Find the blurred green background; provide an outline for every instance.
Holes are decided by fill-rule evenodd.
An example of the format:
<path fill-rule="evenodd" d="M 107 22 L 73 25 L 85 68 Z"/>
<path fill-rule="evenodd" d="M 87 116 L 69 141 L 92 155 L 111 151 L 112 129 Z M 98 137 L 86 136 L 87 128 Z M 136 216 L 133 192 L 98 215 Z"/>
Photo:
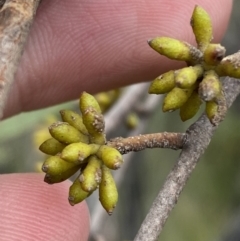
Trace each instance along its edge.
<path fill-rule="evenodd" d="M 239 98 L 229 111 L 227 117 L 216 132 L 208 149 L 201 159 L 183 192 L 178 203 L 169 218 L 160 239 L 162 241 L 193 241 L 221 241 L 226 240 L 239 241 L 240 237 L 238 233 L 240 229 L 240 150 L 239 146 L 240 140 L 240 103 Z M 135 154 L 125 175 L 123 183 L 119 188 L 120 199 L 117 207 L 112 217 L 108 217 L 103 226 L 103 233 L 107 233 L 106 241 L 119 240 L 132 240 L 171 168 L 172 168 L 180 152 L 176 151 L 158 149 L 160 150 L 149 150 Z M 71 102 L 63 105 L 21 115 L 11 118 L 0 123 L 1 134 L 0 147 L 0 172 L 4 173 L 37 171 L 39 168 L 37 163 L 43 160 L 44 156 L 38 150 L 36 142 L 46 135 L 47 127 L 54 118 L 60 119 L 57 110 L 67 108 L 76 109 L 77 102 Z M 177 113 L 162 114 L 160 106 L 152 117 L 145 133 L 165 131 L 185 131 L 194 120 L 182 123 Z M 240 1 L 235 1 L 230 25 L 222 43 L 227 49 L 229 54 L 233 53 L 240 49 L 240 20 L 239 16 L 240 10 Z M 110 226 L 113 230 L 109 232 Z"/>

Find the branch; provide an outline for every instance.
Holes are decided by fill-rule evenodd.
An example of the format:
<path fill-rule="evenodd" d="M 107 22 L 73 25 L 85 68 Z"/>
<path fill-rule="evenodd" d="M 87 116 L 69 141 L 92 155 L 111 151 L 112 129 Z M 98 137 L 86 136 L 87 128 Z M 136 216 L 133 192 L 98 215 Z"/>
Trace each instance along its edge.
<path fill-rule="evenodd" d="M 106 133 L 110 134 L 113 131 L 119 126 L 121 126 L 123 120 L 127 114 L 131 111 L 133 107 L 135 107 L 137 103 L 139 103 L 142 96 L 146 93 L 149 86 L 149 83 L 139 83 L 141 84 L 136 84 L 128 87 L 126 91 L 120 99 L 114 104 L 114 108 L 113 108 L 108 112 L 104 118 L 105 120 L 105 129 Z"/>
<path fill-rule="evenodd" d="M 107 145 L 116 148 L 121 154 L 125 154 L 129 152 L 137 152 L 143 150 L 147 148 L 168 148 L 176 150 L 181 149 L 182 149 L 184 144 L 186 140 L 186 134 L 184 133 L 172 133 L 164 132 L 162 133 L 157 133 L 134 136 L 133 136 L 126 138 L 118 137 L 111 140 L 107 142 Z"/>
<path fill-rule="evenodd" d="M 187 135 L 187 141 L 174 167 L 168 176 L 161 190 L 153 203 L 134 240 L 135 241 L 156 241 L 171 211 L 175 206 L 179 198 L 179 196 L 196 165 L 200 157 L 208 146 L 211 140 L 212 135 L 217 128 L 219 123 L 217 123 L 214 127 L 209 121 L 205 114 L 199 118 L 199 120 L 189 127 L 186 133 Z M 225 92 L 228 108 L 230 107 L 237 96 L 240 92 L 240 81 L 232 78 L 226 78 L 223 82 L 223 87 Z"/>
<path fill-rule="evenodd" d="M 7 0 L 5 1 L 0 1 L 0 47 L 1 45 L 0 54 L 0 116 L 0 120 L 2 117 L 5 104 L 7 97 L 8 92 L 10 88 L 14 81 L 14 75 L 18 66 L 28 34 L 40 0 Z"/>
<path fill-rule="evenodd" d="M 136 128 L 131 131 L 128 135 L 130 136 L 134 136 L 138 135 L 143 132 L 146 127 L 148 122 L 156 108 L 162 100 L 162 95 L 147 95 L 146 99 L 144 98 L 143 102 L 138 100 L 137 99 L 137 103 L 140 104 L 141 108 L 135 107 L 137 106 L 132 106 L 132 108 L 136 108 L 136 112 L 139 117 L 139 123 Z M 94 203 L 91 208 L 92 212 L 91 217 L 91 240 L 96 240 L 95 236 L 96 237 L 100 237 L 98 236 L 101 235 L 107 236 L 107 233 L 104 228 L 106 224 L 108 215 L 107 217 L 105 210 L 102 207 L 98 200 L 98 196 L 96 194 Z M 121 186 L 126 174 L 128 168 L 131 162 L 130 161 L 135 153 L 133 151 L 124 157 L 124 164 L 118 171 L 113 173 L 115 182 L 119 188 Z M 123 119 L 125 115 L 122 111 L 123 115 L 120 119 Z M 116 108 L 112 108 L 110 112 L 114 110 Z M 135 91 L 139 91 L 136 88 Z M 132 92 L 133 96 L 135 93 Z"/>

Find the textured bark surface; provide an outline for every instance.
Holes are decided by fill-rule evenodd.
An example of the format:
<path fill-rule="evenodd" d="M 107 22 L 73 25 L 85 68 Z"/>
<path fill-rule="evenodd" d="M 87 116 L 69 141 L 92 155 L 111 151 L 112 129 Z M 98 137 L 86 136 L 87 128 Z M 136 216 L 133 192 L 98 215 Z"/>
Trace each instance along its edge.
<path fill-rule="evenodd" d="M 0 1 L 0 47 L 1 45 L 0 52 L 0 119 L 2 118 L 3 110 L 4 106 L 7 96 L 9 88 L 12 84 L 14 80 L 14 75 L 16 71 L 21 56 L 23 52 L 24 45 L 26 41 L 29 31 L 31 25 L 38 5 L 41 0 L 7 0 L 5 1 Z"/>
<path fill-rule="evenodd" d="M 182 148 L 186 140 L 186 134 L 184 133 L 172 133 L 165 132 L 161 133 L 158 133 L 141 135 L 124 138 L 119 137 L 111 140 L 106 144 L 117 149 L 121 154 L 125 154 L 129 152 L 137 152 L 143 150 L 147 148 L 167 148 L 177 150 Z"/>
<path fill-rule="evenodd" d="M 0 0 L 0 8 L 2 8 L 2 7 L 6 1 L 7 0 Z"/>

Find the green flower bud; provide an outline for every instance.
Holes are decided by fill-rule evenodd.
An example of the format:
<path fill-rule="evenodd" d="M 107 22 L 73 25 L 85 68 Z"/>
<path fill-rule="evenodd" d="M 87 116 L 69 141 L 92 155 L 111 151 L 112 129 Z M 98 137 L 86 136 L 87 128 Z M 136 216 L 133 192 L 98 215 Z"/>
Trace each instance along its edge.
<path fill-rule="evenodd" d="M 206 64 L 214 66 L 215 65 L 219 64 L 222 59 L 224 58 L 226 50 L 224 47 L 219 44 L 209 44 L 204 53 L 204 60 Z"/>
<path fill-rule="evenodd" d="M 55 155 L 62 151 L 66 146 L 66 145 L 61 143 L 55 139 L 53 138 L 51 138 L 45 141 L 40 145 L 39 150 L 48 155 Z"/>
<path fill-rule="evenodd" d="M 91 196 L 91 192 L 87 192 L 82 189 L 80 181 L 78 176 L 78 178 L 73 182 L 74 183 L 70 186 L 69 191 L 69 196 L 68 198 L 70 205 L 74 206 L 74 205 L 79 203 L 86 199 L 90 194 Z"/>
<path fill-rule="evenodd" d="M 102 161 L 96 156 L 94 155 L 88 158 L 88 163 L 87 165 L 81 174 L 79 179 L 81 184 L 82 189 L 88 192 L 91 192 L 95 190 L 98 186 L 101 181 L 102 171 L 101 172 Z"/>
<path fill-rule="evenodd" d="M 132 112 L 128 114 L 125 121 L 127 128 L 132 129 L 134 129 L 138 126 L 139 122 L 139 118 L 137 114 L 133 112 Z"/>
<path fill-rule="evenodd" d="M 102 145 L 98 150 L 96 153 L 96 154 L 103 162 L 108 168 L 115 170 L 121 167 L 123 160 L 122 156 L 118 150 L 112 147 L 104 145 Z"/>
<path fill-rule="evenodd" d="M 240 52 L 238 52 L 232 55 L 227 56 L 224 58 L 222 60 L 218 66 L 217 65 L 216 72 L 217 72 L 219 76 L 227 76 L 236 78 L 240 78 Z"/>
<path fill-rule="evenodd" d="M 103 144 L 106 142 L 104 130 L 105 125 L 104 118 L 102 114 L 98 113 L 92 108 L 88 108 L 82 113 L 83 121 L 83 122 L 87 129 L 89 134 L 90 134 L 90 141 L 93 143 L 102 145 Z"/>
<path fill-rule="evenodd" d="M 206 102 L 206 109 L 205 109 L 207 116 L 212 123 L 213 118 L 214 119 L 218 112 L 218 104 L 214 101 L 208 101 L 210 102 Z"/>
<path fill-rule="evenodd" d="M 79 105 L 82 115 L 87 109 L 91 108 L 95 110 L 95 113 L 96 111 L 99 115 L 101 113 L 101 109 L 98 103 L 95 98 L 91 95 L 85 92 L 83 92 L 80 97 L 80 100 Z"/>
<path fill-rule="evenodd" d="M 186 121 L 186 120 L 190 119 L 195 116 L 199 109 L 202 103 L 202 102 L 197 92 L 198 91 L 193 91 L 191 95 L 184 105 L 180 107 L 180 116 L 182 121 Z"/>
<path fill-rule="evenodd" d="M 107 167 L 103 165 L 102 168 L 102 178 L 101 182 L 99 186 L 99 199 L 103 207 L 107 212 L 110 216 L 112 214 L 114 209 L 116 206 L 118 199 L 118 193 L 115 182 L 112 175 L 110 171 Z"/>
<path fill-rule="evenodd" d="M 72 163 L 67 162 L 62 159 L 58 156 L 51 156 L 44 162 L 42 167 L 42 171 L 46 173 L 46 175 L 44 181 L 50 184 L 55 183 L 61 182 L 69 178 L 70 177 L 79 170 L 80 166 L 81 165 L 76 165 Z"/>
<path fill-rule="evenodd" d="M 183 68 L 179 70 L 175 71 L 175 82 L 177 87 L 185 89 L 191 88 L 195 83 L 199 77 L 203 74 L 203 68 L 199 65 L 194 65 L 196 66 L 191 66 Z"/>
<path fill-rule="evenodd" d="M 120 89 L 116 89 L 105 92 L 101 92 L 95 95 L 94 96 L 100 107 L 103 113 L 105 113 L 119 97 L 121 92 Z"/>
<path fill-rule="evenodd" d="M 199 48 L 203 53 L 206 48 L 213 38 L 212 35 L 212 26 L 210 17 L 206 11 L 202 8 L 199 6 L 195 6 L 192 16 L 191 21 L 191 25 Z"/>
<path fill-rule="evenodd" d="M 74 127 L 82 133 L 86 135 L 88 135 L 88 132 L 84 124 L 83 125 L 82 117 L 77 113 L 73 111 L 69 110 L 61 110 L 60 112 L 62 119 L 64 122 L 68 122 L 70 125 Z"/>
<path fill-rule="evenodd" d="M 221 92 L 214 101 L 212 101 L 206 102 L 206 113 L 210 121 L 213 125 L 216 125 L 220 123 L 224 118 L 226 114 L 227 110 L 227 105 L 225 97 L 222 91 Z"/>
<path fill-rule="evenodd" d="M 175 86 L 174 71 L 170 71 L 161 75 L 155 79 L 154 79 L 149 88 L 148 93 L 151 94 L 163 94 L 167 93 L 172 90 Z"/>
<path fill-rule="evenodd" d="M 191 61 L 192 59 L 192 48 L 194 48 L 194 47 L 187 43 L 182 41 L 167 37 L 157 37 L 153 39 L 148 41 L 148 44 L 156 51 L 162 55 L 163 55 L 171 59 L 179 60 L 184 61 Z"/>
<path fill-rule="evenodd" d="M 86 158 L 93 154 L 98 150 L 99 146 L 97 145 L 92 145 L 94 144 L 89 145 L 81 142 L 77 143 L 74 143 L 70 144 L 64 148 L 60 156 L 63 159 L 68 162 L 73 162 L 71 163 L 79 164 L 83 162 Z"/>
<path fill-rule="evenodd" d="M 216 71 L 211 70 L 209 71 L 207 71 L 201 83 L 199 84 L 199 88 L 198 92 L 202 100 L 206 101 L 210 101 L 215 99 L 221 92 L 221 84 L 218 77 L 215 72 Z"/>
<path fill-rule="evenodd" d="M 54 138 L 60 142 L 66 144 L 78 142 L 82 142 L 87 143 L 89 142 L 89 140 L 88 136 L 85 135 L 72 126 L 65 122 L 56 122 L 49 127 L 49 131 L 53 138 Z"/>
<path fill-rule="evenodd" d="M 176 87 L 175 87 L 168 93 L 164 99 L 163 104 L 163 112 L 172 111 L 178 109 L 185 104 L 188 99 L 190 96 L 193 90 L 189 89 L 183 89 Z"/>

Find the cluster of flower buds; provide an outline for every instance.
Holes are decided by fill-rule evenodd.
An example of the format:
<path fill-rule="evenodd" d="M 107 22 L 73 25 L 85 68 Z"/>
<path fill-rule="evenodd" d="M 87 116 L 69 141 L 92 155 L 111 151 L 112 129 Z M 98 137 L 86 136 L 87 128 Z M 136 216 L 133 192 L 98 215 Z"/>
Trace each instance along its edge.
<path fill-rule="evenodd" d="M 173 71 L 172 70 L 154 79 L 150 86 L 149 91 L 150 94 L 167 94 L 163 102 L 163 111 L 173 111 L 180 108 L 180 116 L 183 121 L 190 119 L 196 114 L 203 100 L 206 104 L 206 113 L 210 121 L 214 124 L 216 120 L 219 120 L 220 112 L 221 110 L 220 105 L 225 102 L 225 99 L 223 91 L 221 87 L 220 76 L 227 76 L 240 78 L 240 53 L 238 52 L 232 55 L 225 57 L 225 48 L 219 44 L 210 43 L 212 39 L 212 27 L 211 20 L 208 14 L 203 8 L 196 6 L 193 12 L 191 20 L 191 24 L 197 43 L 197 48 L 188 43 L 167 37 L 158 37 L 148 41 L 150 46 L 159 53 L 171 59 L 185 61 L 188 67 Z"/>
<path fill-rule="evenodd" d="M 103 113 L 107 112 L 113 105 L 118 99 L 121 95 L 121 90 L 119 89 L 115 89 L 107 91 L 98 93 L 94 95 L 94 96 L 98 103 L 101 108 L 102 112 Z"/>
<path fill-rule="evenodd" d="M 113 89 L 113 90 L 102 92 L 95 94 L 94 96 L 98 103 L 102 111 L 102 113 L 106 113 L 115 103 L 119 98 L 121 96 L 121 92 L 123 92 L 119 89 Z M 126 128 L 131 130 L 136 128 L 138 126 L 139 122 L 139 118 L 136 112 L 130 112 L 130 113 L 126 115 L 124 124 L 125 124 Z"/>
<path fill-rule="evenodd" d="M 81 115 L 70 110 L 64 110 L 60 111 L 63 122 L 56 122 L 49 127 L 49 131 L 52 137 L 41 144 L 39 149 L 46 154 L 50 155 L 43 164 L 42 169 L 46 174 L 44 181 L 50 184 L 62 182 L 67 179 L 80 170 L 80 174 L 73 183 L 69 190 L 69 202 L 72 206 L 82 201 L 99 188 L 99 198 L 102 205 L 109 214 L 112 214 L 113 210 L 116 205 L 118 198 L 117 188 L 111 173 L 110 169 L 116 170 L 122 165 L 123 161 L 122 156 L 118 150 L 112 147 L 106 145 L 104 126 L 104 119 L 99 104 L 93 96 L 85 92 L 80 96 L 80 107 Z"/>

